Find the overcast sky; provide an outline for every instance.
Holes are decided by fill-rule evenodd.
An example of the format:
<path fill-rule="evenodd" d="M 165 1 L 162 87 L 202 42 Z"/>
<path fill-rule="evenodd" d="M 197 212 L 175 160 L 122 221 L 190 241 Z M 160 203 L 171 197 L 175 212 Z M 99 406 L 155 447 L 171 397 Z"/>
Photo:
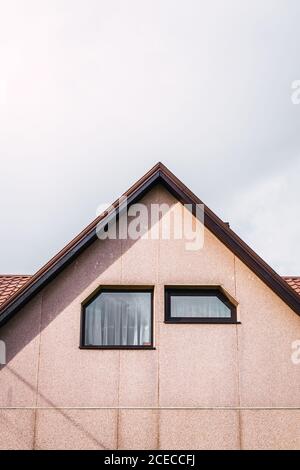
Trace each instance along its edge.
<path fill-rule="evenodd" d="M 135 0 L 34 0 L 0 0 L 0 202 L 1 206 L 0 273 L 33 273 L 93 219 L 100 204 L 114 200 L 160 159 L 209 206 L 273 267 L 281 274 L 300 274 L 300 105 L 291 104 L 292 82 L 300 78 L 300 0 L 221 0 L 217 1 Z"/>

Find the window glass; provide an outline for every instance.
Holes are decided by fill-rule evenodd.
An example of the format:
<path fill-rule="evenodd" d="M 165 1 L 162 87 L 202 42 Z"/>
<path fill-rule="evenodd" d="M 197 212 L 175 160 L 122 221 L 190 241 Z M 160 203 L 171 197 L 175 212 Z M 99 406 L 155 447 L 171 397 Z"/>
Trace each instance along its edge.
<path fill-rule="evenodd" d="M 231 318 L 231 309 L 220 300 L 217 296 L 213 295 L 193 296 L 184 295 L 180 296 L 176 295 L 177 296 L 171 296 L 171 317 L 183 317 L 226 318 Z"/>
<path fill-rule="evenodd" d="M 131 291 L 117 292 L 102 292 L 92 301 L 85 307 L 84 328 L 84 346 L 151 346 L 152 340 L 152 327 L 151 323 L 152 311 L 152 292 L 135 292 Z"/>

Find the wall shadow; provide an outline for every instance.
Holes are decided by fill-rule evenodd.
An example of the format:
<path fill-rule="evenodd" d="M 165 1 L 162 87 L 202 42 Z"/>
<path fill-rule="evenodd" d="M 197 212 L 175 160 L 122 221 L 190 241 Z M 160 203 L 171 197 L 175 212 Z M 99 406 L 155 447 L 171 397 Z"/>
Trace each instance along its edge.
<path fill-rule="evenodd" d="M 129 251 L 148 231 L 153 229 L 150 213 L 150 204 L 162 202 L 160 194 L 161 188 L 152 189 L 150 199 L 147 194 L 141 202 L 147 206 L 149 215 L 147 225 L 139 225 L 140 235 L 138 239 L 117 240 L 97 240 L 88 248 L 33 299 L 5 325 L 0 330 L 0 338 L 5 341 L 7 353 L 7 364 L 0 367 L 0 385 L 11 376 L 13 386 L 18 387 L 18 382 L 36 396 L 36 404 L 40 397 L 48 406 L 58 413 L 84 436 L 99 449 L 106 449 L 103 443 L 80 423 L 75 420 L 65 411 L 56 407 L 55 403 L 37 389 L 37 382 L 31 383 L 20 372 L 20 368 L 12 366 L 13 359 L 30 343 L 36 339 L 50 324 L 92 284 L 98 279 L 103 277 L 113 266 L 119 262 L 121 257 Z M 7 406 L 0 407 L 0 411 L 8 408 L 13 401 L 10 390 L 6 390 L 7 396 L 2 398 L 0 393 L 0 401 L 8 403 Z M 162 214 L 160 212 L 158 220 L 159 226 L 161 225 Z M 129 223 L 135 218 L 129 217 Z M 37 366 L 28 364 L 28 368 Z M 103 285 L 108 284 L 104 280 Z"/>

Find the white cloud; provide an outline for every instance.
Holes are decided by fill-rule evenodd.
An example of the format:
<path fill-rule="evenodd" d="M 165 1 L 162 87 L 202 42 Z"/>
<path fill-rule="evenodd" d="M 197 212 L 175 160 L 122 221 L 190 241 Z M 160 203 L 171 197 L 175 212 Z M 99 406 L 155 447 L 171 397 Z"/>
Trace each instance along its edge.
<path fill-rule="evenodd" d="M 263 179 L 240 192 L 236 198 L 231 201 L 230 209 L 232 228 L 237 228 L 242 238 L 250 244 L 252 248 L 268 262 L 282 275 L 299 275 L 300 259 L 299 240 L 300 228 L 299 205 L 299 187 L 300 159 L 293 164 L 288 165 L 279 172 Z"/>
<path fill-rule="evenodd" d="M 272 178 L 299 162 L 300 132 L 300 107 L 291 104 L 291 83 L 299 78 L 300 62 L 299 2 L 295 0 L 216 1 L 136 0 L 125 1 L 77 0 L 11 0 L 1 5 L 0 28 L 0 154 L 1 162 L 0 183 L 1 219 L 0 272 L 33 272 L 94 217 L 96 208 L 104 201 L 114 200 L 157 161 L 162 160 L 213 209 L 230 220 L 247 237 L 240 214 L 235 224 L 233 199 L 241 197 L 248 188 L 272 184 Z M 300 263 L 295 255 L 295 248 L 289 252 L 284 248 L 274 251 L 265 242 L 264 221 L 258 218 L 261 233 L 253 228 L 253 242 L 275 267 L 300 272 Z M 285 234 L 290 245 L 294 244 L 297 221 L 289 217 Z M 289 185 L 293 187 L 293 210 L 297 212 L 299 193 L 297 181 L 291 178 Z M 274 192 L 281 201 L 287 189 L 279 185 Z M 269 198 L 269 216 L 272 221 L 277 213 Z M 259 203 L 251 196 L 254 209 Z"/>

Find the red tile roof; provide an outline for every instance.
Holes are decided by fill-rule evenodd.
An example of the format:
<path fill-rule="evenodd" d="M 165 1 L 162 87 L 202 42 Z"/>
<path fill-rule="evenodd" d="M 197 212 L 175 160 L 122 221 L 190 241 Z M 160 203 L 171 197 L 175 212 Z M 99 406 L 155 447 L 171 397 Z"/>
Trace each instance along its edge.
<path fill-rule="evenodd" d="M 4 304 L 7 300 L 23 286 L 32 276 L 26 275 L 0 275 L 0 305 Z M 300 296 L 300 277 L 296 276 L 284 276 L 283 278 Z"/>
<path fill-rule="evenodd" d="M 25 275 L 0 275 L 0 305 L 4 304 L 7 300 L 23 286 L 31 276 Z"/>
<path fill-rule="evenodd" d="M 287 283 L 300 295 L 300 277 L 296 276 L 292 276 L 288 277 L 285 276 L 284 278 Z"/>

